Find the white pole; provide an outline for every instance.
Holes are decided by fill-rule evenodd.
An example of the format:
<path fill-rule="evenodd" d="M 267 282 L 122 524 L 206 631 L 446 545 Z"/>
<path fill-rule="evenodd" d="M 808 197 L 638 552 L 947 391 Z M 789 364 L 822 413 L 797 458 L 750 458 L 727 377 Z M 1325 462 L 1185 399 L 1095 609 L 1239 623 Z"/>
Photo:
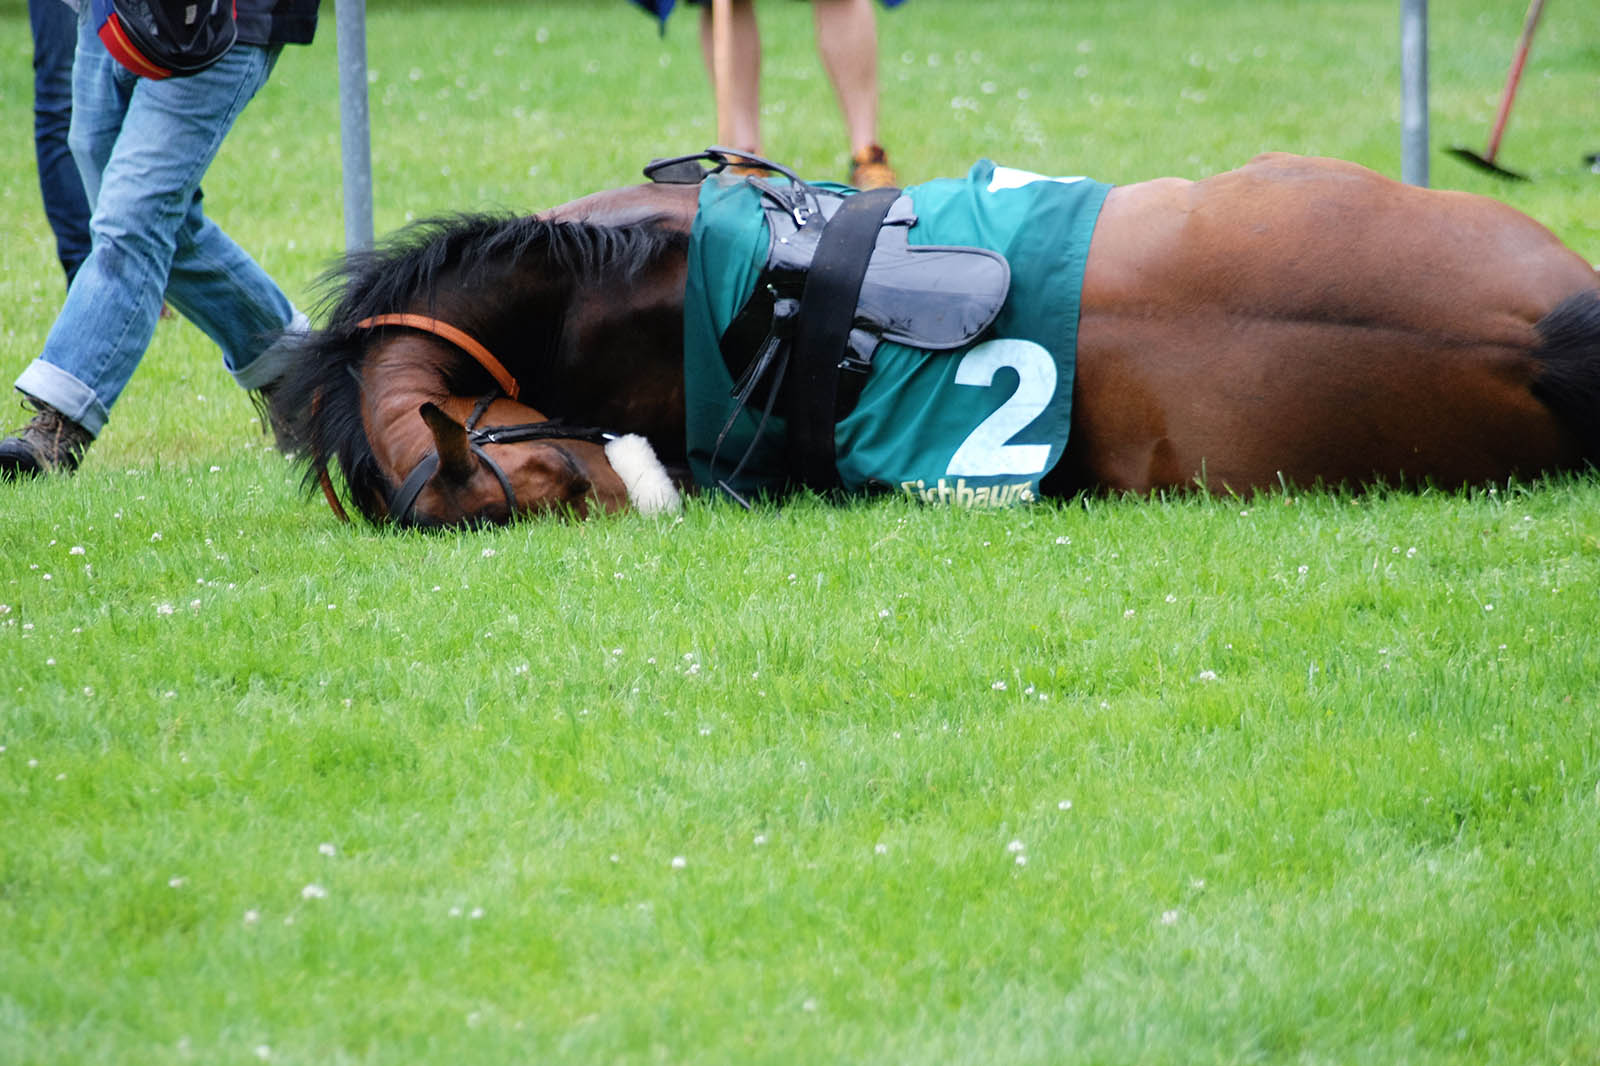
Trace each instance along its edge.
<path fill-rule="evenodd" d="M 1427 33 L 1427 0 L 1402 0 L 1401 25 L 1401 55 L 1403 102 L 1402 147 L 1402 180 L 1409 184 L 1425 187 L 1429 184 L 1429 139 Z"/>
<path fill-rule="evenodd" d="M 365 22 L 365 0 L 336 0 L 336 22 L 339 70 L 340 115 L 346 251 L 368 250 L 374 244 L 374 232 Z"/>

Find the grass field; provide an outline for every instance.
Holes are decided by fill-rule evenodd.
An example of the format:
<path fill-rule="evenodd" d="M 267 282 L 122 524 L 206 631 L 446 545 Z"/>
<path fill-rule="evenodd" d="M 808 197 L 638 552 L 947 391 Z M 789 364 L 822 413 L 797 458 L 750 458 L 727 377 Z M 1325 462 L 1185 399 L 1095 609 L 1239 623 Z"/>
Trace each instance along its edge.
<path fill-rule="evenodd" d="M 1600 480 L 1593 476 L 1448 494 L 1275 493 L 1246 499 L 1092 500 L 974 515 L 887 502 L 756 511 L 693 501 L 680 520 L 618 519 L 427 537 L 340 526 L 266 444 L 251 408 L 196 329 L 168 321 L 77 478 L 0 487 L 0 1056 L 4 1064 L 296 1063 L 1594 1063 L 1600 1055 Z M 1169 2 L 918 0 L 880 17 L 885 138 L 905 181 L 961 171 L 976 156 L 1115 181 L 1216 172 L 1270 148 L 1340 156 L 1399 174 L 1398 16 L 1394 0 Z M 378 230 L 463 207 L 537 208 L 635 179 L 642 162 L 713 140 L 714 118 L 688 14 L 662 36 L 623 2 L 370 2 L 369 33 Z M 1500 195 L 1600 261 L 1600 181 L 1581 160 L 1600 147 L 1600 9 L 1550 3 L 1501 157 L 1536 180 L 1502 186 L 1437 151 L 1455 142 L 1482 149 L 1524 9 L 1508 0 L 1433 4 L 1433 184 Z M 332 3 L 316 46 L 288 52 L 207 180 L 208 209 L 307 306 L 317 274 L 342 247 Z M 25 4 L 0 0 L 0 377 L 8 381 L 36 354 L 62 292 L 33 175 Z M 766 148 L 811 176 L 843 177 L 844 139 L 803 5 L 767 1 Z"/>

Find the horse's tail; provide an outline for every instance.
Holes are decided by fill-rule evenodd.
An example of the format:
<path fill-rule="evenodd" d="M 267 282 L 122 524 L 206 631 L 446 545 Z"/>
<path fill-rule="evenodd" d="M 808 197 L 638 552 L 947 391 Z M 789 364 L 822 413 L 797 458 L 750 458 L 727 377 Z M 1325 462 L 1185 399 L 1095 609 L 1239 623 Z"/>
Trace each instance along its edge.
<path fill-rule="evenodd" d="M 1579 440 L 1588 463 L 1600 467 L 1600 288 L 1579 292 L 1565 300 L 1535 324 L 1541 340 L 1533 354 L 1541 365 L 1532 386 L 1535 396 L 1550 409 Z"/>

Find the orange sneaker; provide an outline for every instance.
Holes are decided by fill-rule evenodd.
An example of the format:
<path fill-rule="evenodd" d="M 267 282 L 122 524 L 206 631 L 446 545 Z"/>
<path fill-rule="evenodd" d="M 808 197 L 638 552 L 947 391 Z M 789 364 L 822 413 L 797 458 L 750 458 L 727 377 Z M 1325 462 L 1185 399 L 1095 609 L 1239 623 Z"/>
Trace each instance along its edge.
<path fill-rule="evenodd" d="M 874 144 L 863 149 L 852 157 L 849 184 L 857 189 L 864 190 L 882 187 L 892 187 L 898 184 L 896 176 L 888 161 L 886 153 L 881 146 Z"/>

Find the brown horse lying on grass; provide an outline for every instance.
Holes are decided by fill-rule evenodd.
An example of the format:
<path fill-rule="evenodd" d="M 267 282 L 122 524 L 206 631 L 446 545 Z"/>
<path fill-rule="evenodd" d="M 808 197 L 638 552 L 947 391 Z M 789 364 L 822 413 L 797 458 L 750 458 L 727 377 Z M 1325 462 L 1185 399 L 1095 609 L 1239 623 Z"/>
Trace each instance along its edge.
<path fill-rule="evenodd" d="M 822 218 L 852 202 L 786 179 L 737 179 L 719 169 L 695 184 L 652 184 L 596 193 L 530 218 L 465 217 L 416 224 L 340 267 L 321 330 L 308 336 L 274 403 L 296 432 L 314 479 L 337 463 L 350 501 L 372 522 L 433 525 L 504 521 L 524 512 L 626 508 L 632 481 L 658 509 L 676 505 L 670 485 L 724 488 L 735 496 L 813 486 L 985 503 L 1098 491 L 1256 490 L 1284 484 L 1462 486 L 1583 468 L 1600 460 L 1600 279 L 1588 262 L 1527 216 L 1485 197 L 1408 187 L 1346 162 L 1271 154 L 1204 181 L 1165 179 L 1109 188 L 980 164 L 967 179 L 916 186 L 869 229 L 866 277 L 832 341 L 801 340 L 830 289 L 779 260 L 800 245 L 823 260 Z M 978 254 L 922 234 L 959 206 L 980 213 L 984 233 L 1024 205 L 1033 212 Z M 794 453 L 809 410 L 823 412 L 823 455 Z M 620 475 L 606 441 L 629 433 L 647 438 L 661 462 L 635 446 Z M 948 250 L 954 267 L 927 268 L 934 296 L 894 287 Z M 488 422 L 535 423 L 529 437 L 471 438 Z M 734 293 L 715 290 L 713 264 L 739 280 Z M 928 430 L 901 419 L 907 406 L 926 409 Z M 471 419 L 475 399 L 488 394 L 490 417 Z M 1022 273 L 1045 258 L 1042 282 Z M 907 341 L 938 335 L 924 350 Z"/>

